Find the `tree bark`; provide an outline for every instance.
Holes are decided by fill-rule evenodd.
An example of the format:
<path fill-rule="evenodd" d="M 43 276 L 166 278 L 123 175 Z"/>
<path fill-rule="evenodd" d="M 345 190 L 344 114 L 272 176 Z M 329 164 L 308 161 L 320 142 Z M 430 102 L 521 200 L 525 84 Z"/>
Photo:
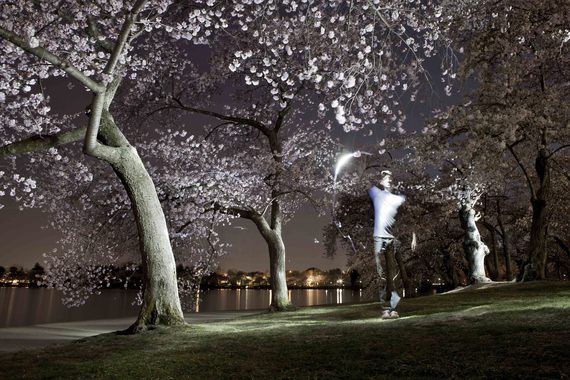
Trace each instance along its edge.
<path fill-rule="evenodd" d="M 143 300 L 137 320 L 127 331 L 133 333 L 141 331 L 155 325 L 175 325 L 185 323 L 178 292 L 175 260 L 172 250 L 165 217 L 153 182 L 135 148 L 129 144 L 125 137 L 116 126 L 112 117 L 108 111 L 103 112 L 99 137 L 106 147 L 112 147 L 114 154 L 108 156 L 103 159 L 111 165 L 124 186 L 129 197 L 137 226 L 142 266 L 144 276 L 143 291 Z"/>
<path fill-rule="evenodd" d="M 270 223 L 269 225 L 271 233 L 263 235 L 269 247 L 270 263 L 270 269 L 272 293 L 271 299 L 270 310 L 275 311 L 281 311 L 294 310 L 295 308 L 290 302 L 288 296 L 288 289 L 286 279 L 286 264 L 285 247 L 282 237 L 282 232 L 283 216 L 280 204 L 278 186 L 273 186 L 271 193 L 272 200 L 271 205 Z M 274 160 L 277 165 L 274 175 L 275 184 L 279 183 L 282 171 L 282 148 L 280 139 L 278 133 L 283 124 L 285 117 L 289 111 L 289 107 L 285 107 L 279 114 L 273 129 L 266 134 Z"/>
<path fill-rule="evenodd" d="M 495 273 L 494 276 L 494 280 L 497 281 L 500 279 L 500 267 L 499 258 L 497 250 L 496 233 L 493 229 L 492 237 L 493 245 L 493 264 Z"/>
<path fill-rule="evenodd" d="M 286 277 L 286 252 L 284 243 L 282 238 L 281 223 L 281 217 L 278 205 L 272 207 L 272 214 L 274 215 L 271 227 L 261 215 L 257 215 L 252 218 L 257 227 L 267 244 L 268 248 L 270 263 L 270 276 L 271 296 L 270 311 L 287 311 L 295 308 L 289 301 Z"/>
<path fill-rule="evenodd" d="M 529 263 L 525 266 L 524 271 L 523 280 L 544 280 L 546 277 L 546 262 L 547 258 L 546 243 L 550 212 L 549 207 L 550 183 L 549 154 L 545 147 L 540 149 L 535 161 L 535 168 L 537 176 L 539 180 L 539 186 L 535 196 L 531 198 L 532 210 L 532 221 L 530 233 L 529 251 Z"/>
<path fill-rule="evenodd" d="M 485 227 L 486 227 L 490 234 L 490 238 L 492 243 L 490 251 L 491 255 L 486 257 L 486 262 L 488 270 L 493 281 L 498 281 L 500 277 L 500 267 L 497 247 L 495 226 L 489 223 L 484 223 Z"/>
<path fill-rule="evenodd" d="M 469 278 L 471 283 L 486 283 L 491 281 L 485 274 L 484 260 L 489 251 L 488 247 L 482 242 L 476 223 L 476 218 L 474 209 L 469 204 L 463 204 L 459 211 L 459 215 L 462 227 L 464 229 L 465 233 L 463 244 L 464 251 L 469 265 Z"/>
<path fill-rule="evenodd" d="M 111 164 L 124 185 L 132 204 L 138 231 L 144 277 L 143 302 L 136 321 L 128 330 L 136 333 L 153 325 L 169 325 L 184 324 L 184 319 L 179 298 L 176 273 L 176 267 L 168 232 L 165 217 L 152 180 L 134 147 L 121 148 L 122 152 L 120 160 Z"/>
<path fill-rule="evenodd" d="M 276 233 L 274 232 L 269 240 L 266 241 L 268 245 L 270 260 L 270 282 L 272 291 L 270 309 L 276 311 L 281 311 L 288 310 L 292 308 L 288 295 L 288 290 L 286 278 L 286 261 L 285 246 L 283 242 L 281 234 Z"/>
<path fill-rule="evenodd" d="M 497 202 L 497 221 L 501 232 L 503 253 L 504 259 L 505 260 L 506 276 L 507 281 L 512 281 L 513 279 L 512 267 L 510 251 L 509 240 L 507 233 L 502 220 L 501 208 L 499 199 Z"/>

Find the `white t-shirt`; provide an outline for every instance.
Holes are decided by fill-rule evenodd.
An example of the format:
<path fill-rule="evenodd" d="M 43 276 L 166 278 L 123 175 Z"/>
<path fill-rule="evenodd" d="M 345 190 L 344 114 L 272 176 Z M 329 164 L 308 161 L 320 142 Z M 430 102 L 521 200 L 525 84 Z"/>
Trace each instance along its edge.
<path fill-rule="evenodd" d="M 397 195 L 393 194 L 388 191 L 379 189 L 375 185 L 368 190 L 369 195 L 372 200 L 374 207 L 374 237 L 394 238 L 389 232 L 389 230 L 394 223 L 398 207 L 405 202 L 405 197 L 401 195 Z"/>

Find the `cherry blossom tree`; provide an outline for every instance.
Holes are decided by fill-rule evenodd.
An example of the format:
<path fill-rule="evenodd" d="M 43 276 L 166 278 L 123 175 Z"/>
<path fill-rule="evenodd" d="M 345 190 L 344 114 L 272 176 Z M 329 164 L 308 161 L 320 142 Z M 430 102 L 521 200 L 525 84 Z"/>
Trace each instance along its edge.
<path fill-rule="evenodd" d="M 521 172 L 531 195 L 532 215 L 528 243 L 532 265 L 526 268 L 530 277 L 544 277 L 540 273 L 545 264 L 544 245 L 550 212 L 547 205 L 551 204 L 551 179 L 555 166 L 560 177 L 567 175 L 561 165 L 557 164 L 567 145 L 568 137 L 567 118 L 567 72 L 557 64 L 567 58 L 568 29 L 565 22 L 568 11 L 567 4 L 557 1 L 540 2 L 534 1 L 514 2 L 458 2 L 445 4 L 443 26 L 447 29 L 445 35 L 461 36 L 456 43 L 457 50 L 465 57 L 461 72 L 463 78 L 474 78 L 478 85 L 466 104 L 451 108 L 447 118 L 440 112 L 440 122 L 429 124 L 423 132 L 428 135 L 437 131 L 440 139 L 410 144 L 423 144 L 427 149 L 417 157 L 424 161 L 429 149 L 433 157 L 432 163 L 448 159 L 451 167 L 456 167 L 461 163 L 470 165 L 479 176 L 483 174 L 488 195 L 497 196 L 513 192 L 512 185 L 500 180 L 514 165 Z M 448 148 L 451 143 L 456 145 L 451 158 L 439 148 Z M 501 227 L 504 247 L 506 240 L 505 229 Z M 482 182 L 470 181 L 471 185 L 479 186 Z M 467 216 L 477 215 L 471 209 Z"/>
<path fill-rule="evenodd" d="M 484 136 L 508 153 L 526 182 L 532 210 L 526 279 L 545 279 L 546 238 L 552 212 L 552 176 L 554 170 L 567 174 L 556 162 L 570 140 L 568 124 L 568 79 L 570 75 L 565 64 L 570 58 L 569 49 L 570 33 L 567 20 L 570 8 L 567 2 L 554 0 L 544 1 L 526 1 L 476 2 L 458 2 L 450 5 L 456 17 L 451 17 L 447 29 L 456 36 L 463 36 L 461 43 L 465 48 L 461 72 L 463 77 L 475 79 L 478 86 L 472 93 L 467 104 L 454 108 L 451 112 L 455 128 L 480 137 Z"/>
<path fill-rule="evenodd" d="M 277 158 L 263 134 L 258 136 L 255 129 L 239 128 L 220 129 L 214 134 L 197 138 L 182 132 L 175 132 L 148 147 L 167 163 L 168 172 L 157 173 L 158 183 L 168 183 L 168 191 L 172 198 L 173 214 L 177 216 L 173 222 L 183 234 L 188 223 L 215 213 L 219 215 L 218 224 L 227 224 L 237 217 L 251 220 L 268 246 L 272 292 L 271 307 L 275 310 L 285 310 L 290 308 L 285 275 L 285 245 L 282 235 L 283 226 L 307 201 L 318 207 L 317 197 L 331 181 L 329 172 L 334 144 L 327 142 L 327 134 L 311 130 L 299 130 L 291 120 L 279 135 L 280 152 Z"/>
<path fill-rule="evenodd" d="M 485 270 L 485 258 L 491 251 L 483 241 L 477 223 L 486 215 L 482 211 L 481 198 L 505 196 L 516 188 L 509 173 L 512 169 L 503 160 L 504 152 L 490 139 L 481 138 L 468 132 L 441 113 L 438 113 L 435 119 L 428 122 L 428 126 L 422 134 L 411 138 L 414 149 L 408 164 L 418 170 L 431 168 L 438 174 L 428 181 L 430 191 L 437 193 L 446 201 L 456 205 L 461 226 L 464 231 L 463 246 L 469 269 L 469 281 L 473 283 L 490 282 Z M 490 237 L 494 243 L 495 227 L 492 227 Z M 494 269 L 498 268 L 497 258 Z M 506 233 L 503 227 L 502 236 Z"/>
<path fill-rule="evenodd" d="M 465 232 L 463 243 L 463 247 L 465 255 L 468 260 L 470 272 L 469 276 L 471 283 L 480 283 L 491 282 L 487 276 L 485 270 L 485 256 L 490 253 L 488 246 L 482 240 L 476 223 L 481 219 L 481 213 L 475 212 L 475 206 L 478 202 L 482 194 L 482 189 L 474 188 L 465 185 L 460 189 L 456 189 L 455 192 L 459 201 L 459 216 L 462 228 Z"/>
<path fill-rule="evenodd" d="M 1 5 L 0 20 L 0 32 L 3 68 L 0 89 L 2 108 L 0 120 L 7 127 L 2 129 L 4 145 L 2 151 L 4 156 L 57 147 L 74 141 L 83 140 L 83 152 L 109 164 L 122 182 L 130 199 L 138 229 L 140 249 L 145 273 L 144 295 L 140 313 L 130 330 L 138 331 L 154 324 L 176 324 L 184 322 L 176 285 L 175 265 L 163 212 L 152 181 L 137 152 L 115 122 L 112 113 L 115 97 L 125 78 L 135 79 L 139 71 L 144 70 L 148 59 L 157 59 L 158 42 L 167 40 L 144 36 L 163 27 L 163 16 L 171 15 L 170 1 L 124 1 L 110 2 L 100 1 L 88 4 L 70 0 L 51 3 L 41 3 L 33 1 L 8 2 Z M 70 126 L 72 117 L 51 115 L 48 100 L 43 91 L 42 80 L 64 77 L 79 83 L 94 95 L 88 108 L 89 120 L 87 127 Z M 173 19 L 165 20 L 171 29 L 184 34 L 187 39 L 195 37 L 208 16 L 199 12 L 189 14 L 183 25 Z"/>

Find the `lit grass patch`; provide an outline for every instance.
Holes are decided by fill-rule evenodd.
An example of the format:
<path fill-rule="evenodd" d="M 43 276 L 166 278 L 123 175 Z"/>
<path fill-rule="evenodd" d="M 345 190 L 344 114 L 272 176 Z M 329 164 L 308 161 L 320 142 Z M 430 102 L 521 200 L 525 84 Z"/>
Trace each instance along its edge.
<path fill-rule="evenodd" d="M 570 283 L 543 282 L 539 283 L 491 286 L 485 289 L 467 289 L 451 294 L 404 300 L 401 309 L 402 318 L 387 321 L 380 318 L 380 306 L 376 303 L 306 308 L 284 313 L 263 313 L 230 321 L 158 329 L 133 336 L 103 335 L 56 347 L 39 350 L 0 355 L 0 364 L 5 378 L 56 379 L 164 379 L 269 378 L 273 379 L 458 378 L 559 378 L 570 375 L 570 366 L 567 359 L 570 348 Z"/>

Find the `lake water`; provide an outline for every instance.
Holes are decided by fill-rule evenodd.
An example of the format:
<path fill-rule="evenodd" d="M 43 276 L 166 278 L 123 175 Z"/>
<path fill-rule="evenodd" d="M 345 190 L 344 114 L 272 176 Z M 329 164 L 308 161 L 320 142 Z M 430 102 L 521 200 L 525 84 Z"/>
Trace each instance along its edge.
<path fill-rule="evenodd" d="M 107 290 L 98 296 L 93 296 L 82 306 L 78 308 L 68 308 L 61 303 L 59 292 L 52 289 L 38 288 L 6 288 L 0 287 L 0 327 L 10 327 L 59 322 L 116 318 L 135 317 L 138 311 L 138 306 L 133 304 L 136 295 L 136 291 L 124 290 Z M 270 302 L 270 290 L 260 289 L 211 289 L 201 291 L 201 297 L 202 301 L 199 306 L 199 312 L 250 310 L 262 309 L 267 308 Z M 307 306 L 361 302 L 361 292 L 347 289 L 291 289 L 288 294 L 292 303 L 297 306 Z"/>

